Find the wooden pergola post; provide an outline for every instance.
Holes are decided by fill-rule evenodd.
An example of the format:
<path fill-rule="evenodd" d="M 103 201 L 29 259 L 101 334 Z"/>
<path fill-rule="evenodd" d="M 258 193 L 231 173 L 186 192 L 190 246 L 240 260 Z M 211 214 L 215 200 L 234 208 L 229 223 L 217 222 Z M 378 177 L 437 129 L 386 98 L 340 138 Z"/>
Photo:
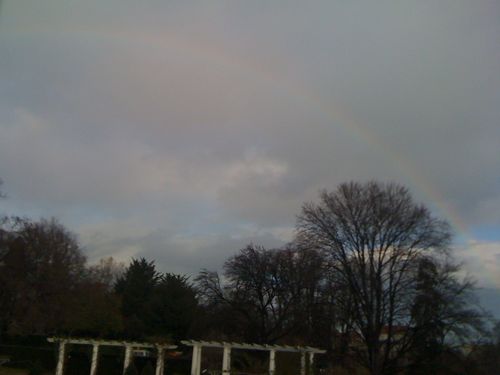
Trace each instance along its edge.
<path fill-rule="evenodd" d="M 201 371 L 201 356 L 202 350 L 201 345 L 197 344 L 193 346 L 192 360 L 191 367 L 191 375 L 200 375 Z"/>
<path fill-rule="evenodd" d="M 164 350 L 163 346 L 159 346 L 161 345 L 157 346 L 157 353 L 156 370 L 155 375 L 163 375 L 164 371 Z"/>
<path fill-rule="evenodd" d="M 201 351 L 203 347 L 210 348 L 216 348 L 223 349 L 222 375 L 230 375 L 231 369 L 231 349 L 269 351 L 269 375 L 275 375 L 276 371 L 276 352 L 286 352 L 297 353 L 301 355 L 301 361 L 300 375 L 306 375 L 307 371 L 307 358 L 312 363 L 313 357 L 315 353 L 322 354 L 326 352 L 325 350 L 307 346 L 268 345 L 262 344 L 240 343 L 230 342 L 206 341 L 184 340 L 180 342 L 193 348 L 191 371 L 191 375 L 200 375 L 201 359 Z M 312 368 L 310 364 L 309 368 Z"/>
<path fill-rule="evenodd" d="M 97 373 L 98 360 L 99 352 L 99 344 L 95 343 L 93 344 L 92 355 L 91 364 L 90 375 L 96 375 Z"/>
<path fill-rule="evenodd" d="M 314 366 L 314 357 L 315 353 L 313 352 L 309 352 L 309 374 L 312 375 L 314 374 L 314 370 L 313 372 Z"/>
<path fill-rule="evenodd" d="M 222 371 L 222 375 L 230 375 L 231 369 L 231 347 L 227 345 L 225 345 L 223 351 L 223 356 Z"/>
<path fill-rule="evenodd" d="M 132 342 L 113 340 L 104 340 L 73 338 L 69 338 L 49 337 L 46 341 L 53 343 L 57 343 L 59 346 L 58 360 L 56 368 L 56 375 L 63 375 L 64 369 L 67 344 L 80 345 L 92 345 L 92 354 L 90 371 L 90 375 L 96 375 L 97 373 L 99 356 L 99 348 L 103 346 L 125 347 L 125 355 L 123 367 L 123 374 L 131 363 L 133 358 L 133 348 L 139 348 L 158 349 L 158 356 L 156 374 L 159 375 L 163 375 L 164 363 L 164 351 L 167 349 L 176 349 L 177 345 L 170 345 L 162 343 L 136 342 Z"/>
<path fill-rule="evenodd" d="M 65 357 L 66 341 L 62 340 L 59 343 L 58 360 L 56 370 L 56 375 L 63 375 L 65 359 Z"/>
<path fill-rule="evenodd" d="M 125 374 L 125 372 L 131 363 L 132 359 L 132 351 L 133 347 L 130 345 L 125 345 L 125 353 L 123 370 L 123 374 Z"/>
<path fill-rule="evenodd" d="M 276 364 L 276 351 L 274 350 L 270 350 L 269 355 L 269 375 L 273 375 L 275 374 Z"/>

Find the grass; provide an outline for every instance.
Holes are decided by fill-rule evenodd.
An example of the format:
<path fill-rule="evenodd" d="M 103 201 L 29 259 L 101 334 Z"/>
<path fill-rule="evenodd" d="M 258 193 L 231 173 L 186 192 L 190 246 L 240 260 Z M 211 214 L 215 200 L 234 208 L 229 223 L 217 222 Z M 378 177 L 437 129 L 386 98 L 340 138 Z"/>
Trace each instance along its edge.
<path fill-rule="evenodd" d="M 0 375 L 28 375 L 28 370 L 22 369 L 17 369 L 5 367 L 0 367 Z"/>
<path fill-rule="evenodd" d="M 0 375 L 27 375 L 29 374 L 29 370 L 28 369 L 24 369 L 12 368 L 0 366 Z M 43 374 L 45 375 L 51 375 L 54 373 L 49 371 L 45 373 Z"/>

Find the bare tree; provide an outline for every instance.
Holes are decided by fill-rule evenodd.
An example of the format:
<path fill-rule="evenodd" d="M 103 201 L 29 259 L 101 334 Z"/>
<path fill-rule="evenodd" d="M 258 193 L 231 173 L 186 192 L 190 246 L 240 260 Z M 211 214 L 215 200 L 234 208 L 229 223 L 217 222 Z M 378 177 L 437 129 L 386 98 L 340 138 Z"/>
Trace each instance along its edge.
<path fill-rule="evenodd" d="M 240 339 L 270 343 L 275 342 L 285 337 L 289 340 L 293 338 L 308 336 L 313 338 L 312 329 L 321 320 L 316 318 L 321 308 L 322 258 L 314 251 L 289 248 L 279 249 L 267 249 L 250 244 L 238 254 L 226 261 L 222 281 L 217 272 L 202 271 L 196 280 L 204 304 L 214 309 L 218 308 L 229 309 L 234 328 L 232 334 L 239 333 Z M 229 325 L 226 320 L 223 325 Z"/>
<path fill-rule="evenodd" d="M 360 358 L 372 374 L 388 374 L 411 346 L 411 311 L 415 294 L 417 260 L 432 250 L 445 250 L 451 239 L 448 223 L 434 218 L 424 206 L 415 203 L 407 189 L 397 184 L 382 184 L 377 182 L 359 183 L 352 182 L 340 185 L 335 192 L 322 191 L 320 203 L 308 203 L 303 206 L 301 214 L 298 218 L 298 241 L 324 252 L 340 285 L 348 290 L 349 304 L 355 331 L 362 341 L 362 348 L 359 352 Z"/>
<path fill-rule="evenodd" d="M 445 350 L 472 342 L 476 342 L 488 334 L 486 320 L 489 316 L 477 305 L 477 298 L 474 293 L 474 282 L 467 276 L 461 278 L 457 275 L 461 270 L 460 265 L 445 255 L 445 257 L 424 257 L 419 262 L 417 273 L 416 294 L 411 313 L 413 325 L 412 350 L 412 368 L 419 373 L 429 373 L 441 361 L 441 357 Z"/>
<path fill-rule="evenodd" d="M 10 222 L 10 226 L 5 244 L 5 251 L 0 264 L 0 283 L 2 287 L 1 310 L 8 313 L 8 330 L 12 333 L 20 333 L 43 334 L 59 332 L 65 328 L 71 317 L 73 306 L 78 306 L 75 302 L 75 292 L 78 286 L 85 276 L 85 258 L 74 235 L 54 219 L 35 222 L 26 219 L 12 218 Z"/>
<path fill-rule="evenodd" d="M 98 264 L 95 264 L 88 267 L 88 275 L 91 280 L 104 286 L 108 290 L 112 290 L 114 286 L 118 279 L 122 277 L 125 271 L 125 264 L 121 262 L 117 262 L 113 257 L 108 257 L 100 259 Z"/>

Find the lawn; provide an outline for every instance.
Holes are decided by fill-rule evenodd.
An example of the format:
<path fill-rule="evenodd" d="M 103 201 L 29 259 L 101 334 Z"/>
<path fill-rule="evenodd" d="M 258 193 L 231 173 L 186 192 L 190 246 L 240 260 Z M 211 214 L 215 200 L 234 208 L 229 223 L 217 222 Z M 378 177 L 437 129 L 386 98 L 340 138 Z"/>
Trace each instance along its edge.
<path fill-rule="evenodd" d="M 28 374 L 28 370 L 20 369 L 16 369 L 5 367 L 0 367 L 0 375 L 26 375 Z"/>

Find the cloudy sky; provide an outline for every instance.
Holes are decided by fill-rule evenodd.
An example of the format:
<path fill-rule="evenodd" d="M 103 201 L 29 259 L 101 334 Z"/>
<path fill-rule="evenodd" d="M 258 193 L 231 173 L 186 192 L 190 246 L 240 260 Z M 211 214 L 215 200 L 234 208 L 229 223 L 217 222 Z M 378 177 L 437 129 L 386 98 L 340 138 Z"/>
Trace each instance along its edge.
<path fill-rule="evenodd" d="M 451 223 L 456 234 L 455 252 L 478 282 L 483 303 L 500 316 L 500 10 L 498 1 L 427 0 L 411 1 L 219 1 L 43 0 L 3 0 L 0 10 L 0 173 L 8 198 L 0 202 L 1 212 L 36 218 L 54 216 L 77 234 L 91 262 L 110 255 L 123 262 L 139 256 L 155 259 L 161 270 L 193 274 L 201 268 L 218 269 L 225 259 L 249 242 L 271 247 L 291 240 L 296 217 L 303 202 L 317 199 L 319 189 L 334 189 L 341 181 L 373 179 L 398 182 L 409 187 L 415 197 Z"/>

